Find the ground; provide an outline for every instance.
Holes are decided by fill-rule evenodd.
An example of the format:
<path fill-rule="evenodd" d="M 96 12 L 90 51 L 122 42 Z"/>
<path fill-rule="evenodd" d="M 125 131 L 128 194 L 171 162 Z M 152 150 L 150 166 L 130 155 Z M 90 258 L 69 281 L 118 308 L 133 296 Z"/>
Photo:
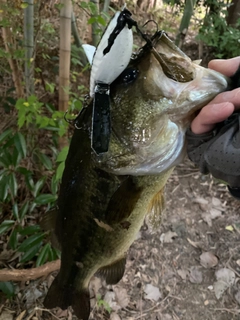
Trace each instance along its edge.
<path fill-rule="evenodd" d="M 221 320 L 240 319 L 240 286 L 239 282 L 240 274 L 240 225 L 239 221 L 240 203 L 229 195 L 226 187 L 208 176 L 202 176 L 187 158 L 184 163 L 176 168 L 166 187 L 166 206 L 161 227 L 156 233 L 150 234 L 147 224 L 143 226 L 136 240 L 129 250 L 125 276 L 116 286 L 106 286 L 98 278 L 94 278 L 90 286 L 92 310 L 90 320 L 100 320 L 104 319 L 119 320 L 180 320 Z M 76 319 L 71 310 L 63 311 L 59 309 L 48 311 L 43 311 L 42 301 L 49 285 L 53 278 L 50 274 L 47 278 L 18 285 L 18 294 L 12 302 L 6 301 L 2 304 L 0 320 L 72 319 Z"/>

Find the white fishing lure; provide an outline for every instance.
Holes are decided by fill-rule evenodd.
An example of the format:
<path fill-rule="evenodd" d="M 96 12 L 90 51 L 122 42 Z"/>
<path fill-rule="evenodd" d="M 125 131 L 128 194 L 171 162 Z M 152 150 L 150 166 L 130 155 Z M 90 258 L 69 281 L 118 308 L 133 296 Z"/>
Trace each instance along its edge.
<path fill-rule="evenodd" d="M 109 38 L 112 33 L 114 29 L 118 24 L 118 19 L 123 11 L 116 13 L 110 22 L 104 33 L 98 46 L 93 57 L 92 64 L 90 79 L 90 96 L 94 97 L 95 85 L 97 83 L 111 84 L 122 72 L 127 66 L 130 60 L 132 53 L 133 42 L 133 38 L 132 29 L 128 27 L 127 23 L 116 37 L 109 51 L 104 55 L 104 51 L 107 47 Z M 91 53 L 87 53 L 84 47 L 84 49 L 90 63 L 91 59 L 91 55 L 94 48 L 91 48 Z"/>

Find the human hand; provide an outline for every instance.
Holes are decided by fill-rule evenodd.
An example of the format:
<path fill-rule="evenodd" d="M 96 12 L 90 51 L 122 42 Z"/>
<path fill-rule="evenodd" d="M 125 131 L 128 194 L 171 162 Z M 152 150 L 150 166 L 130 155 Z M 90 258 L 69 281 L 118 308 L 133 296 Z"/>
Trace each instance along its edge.
<path fill-rule="evenodd" d="M 201 134 L 206 133 L 210 131 L 214 128 L 216 124 L 223 121 L 229 117 L 234 111 L 240 109 L 240 87 L 234 90 L 221 93 L 218 95 L 210 102 L 204 107 L 202 108 L 200 112 L 197 116 L 193 121 L 191 125 L 191 129 L 194 134 Z M 237 70 L 240 65 L 240 56 L 231 59 L 225 60 L 214 60 L 210 61 L 208 67 L 225 75 L 229 77 L 233 75 Z"/>

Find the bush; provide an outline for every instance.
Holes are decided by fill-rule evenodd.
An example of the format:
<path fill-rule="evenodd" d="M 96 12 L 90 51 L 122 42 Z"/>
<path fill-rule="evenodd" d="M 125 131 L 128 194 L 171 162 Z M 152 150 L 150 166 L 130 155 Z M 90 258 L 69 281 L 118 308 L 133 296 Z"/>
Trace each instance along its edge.
<path fill-rule="evenodd" d="M 43 103 L 39 102 L 35 96 L 31 96 L 27 100 L 19 99 L 16 103 L 16 108 L 18 111 L 18 128 L 13 129 L 9 128 L 0 135 L 0 210 L 3 216 L 3 221 L 0 225 L 0 236 L 4 237 L 4 242 L 7 242 L 7 248 L 19 252 L 18 261 L 21 264 L 34 260 L 37 266 L 57 258 L 59 254 L 48 242 L 47 233 L 42 231 L 38 223 L 39 218 L 43 211 L 49 210 L 55 206 L 59 184 L 64 168 L 64 164 L 68 149 L 66 146 L 59 154 L 57 147 L 57 141 L 59 137 L 66 133 L 67 127 L 67 123 L 64 119 L 64 114 L 55 110 L 50 104 L 43 108 Z M 17 130 L 21 128 L 21 133 Z M 46 144 L 48 148 L 43 148 Z"/>
<path fill-rule="evenodd" d="M 199 31 L 197 38 L 205 43 L 205 44 L 214 49 L 216 59 L 217 58 L 231 58 L 239 55 L 240 49 L 239 51 L 240 45 L 240 18 L 238 21 L 237 25 L 234 27 L 227 25 L 226 19 L 221 15 L 227 15 L 227 8 L 225 3 L 222 3 L 222 8 L 220 11 L 221 14 L 217 13 L 212 13 L 205 16 L 204 22 Z"/>

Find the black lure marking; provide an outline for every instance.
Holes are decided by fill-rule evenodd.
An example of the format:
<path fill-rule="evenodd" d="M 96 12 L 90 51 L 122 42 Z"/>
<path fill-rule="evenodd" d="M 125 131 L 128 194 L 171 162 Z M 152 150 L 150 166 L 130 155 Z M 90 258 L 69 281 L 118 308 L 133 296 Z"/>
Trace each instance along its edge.
<path fill-rule="evenodd" d="M 120 13 L 120 14 L 117 20 L 117 24 L 116 26 L 110 35 L 108 39 L 108 45 L 103 51 L 103 53 L 104 55 L 108 53 L 113 45 L 116 38 L 126 25 L 128 25 L 129 30 L 130 29 L 134 26 L 136 27 L 137 31 L 147 43 L 150 43 L 151 41 L 148 37 L 148 36 L 143 33 L 142 32 L 139 28 L 137 22 L 131 18 L 132 13 L 129 10 L 125 9 Z"/>
<path fill-rule="evenodd" d="M 101 83 L 97 83 L 95 89 L 93 106 L 92 125 L 92 137 L 91 141 L 92 145 L 92 149 L 95 151 L 97 155 L 107 152 L 109 144 L 111 131 L 110 107 L 110 96 L 109 98 L 110 86 L 107 84 Z"/>

